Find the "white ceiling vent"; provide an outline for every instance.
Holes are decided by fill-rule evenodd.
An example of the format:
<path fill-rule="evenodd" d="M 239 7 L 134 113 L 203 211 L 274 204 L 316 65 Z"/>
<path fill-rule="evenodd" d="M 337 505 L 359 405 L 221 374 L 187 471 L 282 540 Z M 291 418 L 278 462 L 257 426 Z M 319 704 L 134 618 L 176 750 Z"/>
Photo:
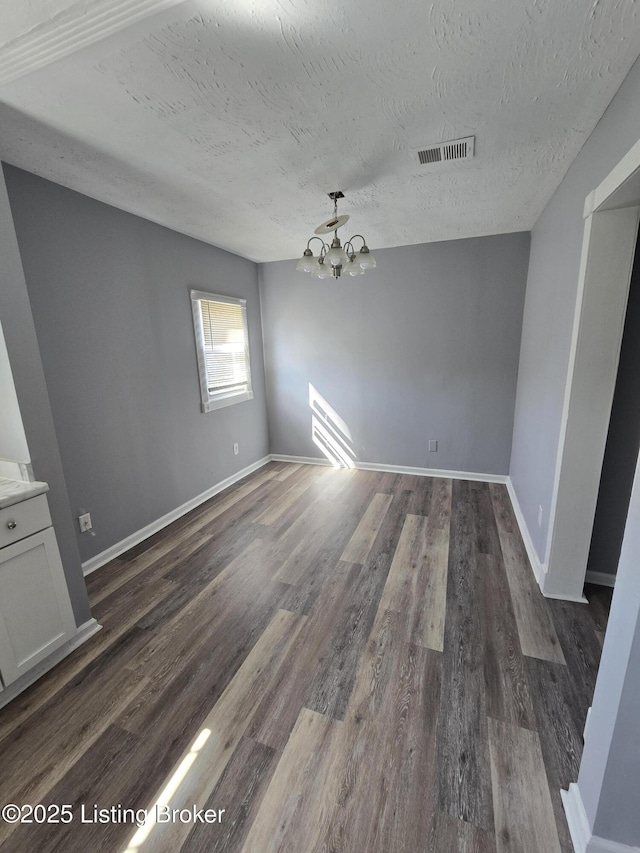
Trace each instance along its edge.
<path fill-rule="evenodd" d="M 444 163 L 456 160 L 469 159 L 473 157 L 474 153 L 474 136 L 445 142 L 427 148 L 418 150 L 418 158 L 421 165 L 428 165 Z"/>

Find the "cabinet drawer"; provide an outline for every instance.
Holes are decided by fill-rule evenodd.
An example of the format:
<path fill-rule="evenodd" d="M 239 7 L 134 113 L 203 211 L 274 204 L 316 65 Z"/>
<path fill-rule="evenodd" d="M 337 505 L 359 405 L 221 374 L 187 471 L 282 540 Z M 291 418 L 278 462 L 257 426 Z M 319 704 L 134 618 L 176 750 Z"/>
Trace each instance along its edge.
<path fill-rule="evenodd" d="M 0 510 L 0 547 L 6 546 L 44 529 L 52 524 L 45 495 L 39 495 Z"/>

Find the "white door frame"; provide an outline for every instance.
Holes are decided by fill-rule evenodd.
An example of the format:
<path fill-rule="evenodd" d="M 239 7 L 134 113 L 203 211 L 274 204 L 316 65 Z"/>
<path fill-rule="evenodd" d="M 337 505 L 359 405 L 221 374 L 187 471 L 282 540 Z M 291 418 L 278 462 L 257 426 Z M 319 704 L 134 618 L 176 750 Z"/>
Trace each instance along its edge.
<path fill-rule="evenodd" d="M 572 337 L 557 457 L 546 552 L 540 585 L 545 596 L 585 602 L 583 589 L 616 379 L 640 214 L 640 139 L 601 184 L 586 197 L 584 213 L 585 223 Z"/>

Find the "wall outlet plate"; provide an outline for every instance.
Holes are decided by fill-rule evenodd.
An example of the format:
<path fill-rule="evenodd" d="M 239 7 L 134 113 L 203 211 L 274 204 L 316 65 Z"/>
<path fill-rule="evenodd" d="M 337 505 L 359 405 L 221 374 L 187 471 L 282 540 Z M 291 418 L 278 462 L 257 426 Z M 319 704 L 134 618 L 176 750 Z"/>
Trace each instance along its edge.
<path fill-rule="evenodd" d="M 92 529 L 92 523 L 90 513 L 84 513 L 79 516 L 78 519 L 81 534 L 82 533 L 87 532 Z"/>
<path fill-rule="evenodd" d="M 437 452 L 438 448 L 438 441 L 436 440 L 429 440 L 429 451 L 432 452 Z"/>
<path fill-rule="evenodd" d="M 233 451 L 234 455 L 238 455 L 239 453 L 239 445 L 238 443 L 234 443 L 233 447 Z"/>

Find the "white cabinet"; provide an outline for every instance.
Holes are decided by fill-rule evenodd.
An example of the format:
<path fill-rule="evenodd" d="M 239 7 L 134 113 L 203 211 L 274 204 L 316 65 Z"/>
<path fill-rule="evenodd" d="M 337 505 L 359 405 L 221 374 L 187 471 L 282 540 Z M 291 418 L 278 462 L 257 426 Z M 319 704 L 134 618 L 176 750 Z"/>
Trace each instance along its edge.
<path fill-rule="evenodd" d="M 40 495 L 0 510 L 0 566 L 0 679 L 6 687 L 67 642 L 75 632 L 75 623 L 54 531 L 52 527 L 45 495 Z"/>

